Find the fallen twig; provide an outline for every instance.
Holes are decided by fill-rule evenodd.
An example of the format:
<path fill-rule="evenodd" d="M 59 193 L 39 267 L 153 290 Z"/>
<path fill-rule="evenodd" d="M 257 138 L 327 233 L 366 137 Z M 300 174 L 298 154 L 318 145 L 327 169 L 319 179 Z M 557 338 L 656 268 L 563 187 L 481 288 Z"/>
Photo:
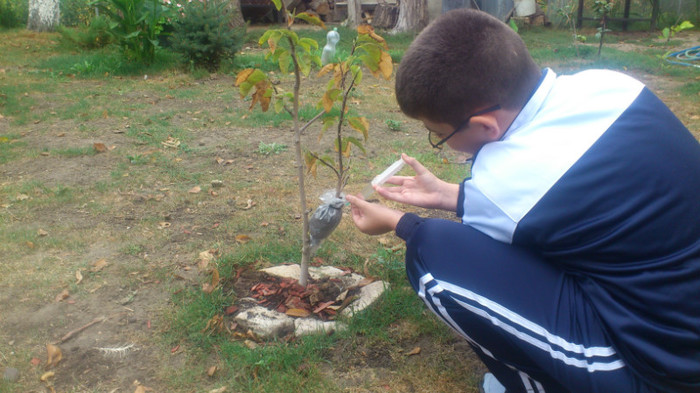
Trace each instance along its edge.
<path fill-rule="evenodd" d="M 98 323 L 105 321 L 107 318 L 103 316 L 104 317 L 99 317 L 94 319 L 90 322 L 85 325 L 82 326 L 69 332 L 62 337 L 57 343 L 58 344 L 64 343 L 65 342 L 70 339 L 75 335 L 92 326 Z"/>

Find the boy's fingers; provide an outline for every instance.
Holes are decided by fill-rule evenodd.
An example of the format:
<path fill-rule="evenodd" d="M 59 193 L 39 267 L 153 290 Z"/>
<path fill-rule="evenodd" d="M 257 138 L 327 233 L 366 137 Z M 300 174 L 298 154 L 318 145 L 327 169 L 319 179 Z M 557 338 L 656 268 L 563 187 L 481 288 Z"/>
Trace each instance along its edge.
<path fill-rule="evenodd" d="M 414 158 L 407 155 L 408 154 L 402 153 L 402 159 L 413 169 L 416 174 L 417 175 L 421 175 L 429 172 L 423 165 Z"/>

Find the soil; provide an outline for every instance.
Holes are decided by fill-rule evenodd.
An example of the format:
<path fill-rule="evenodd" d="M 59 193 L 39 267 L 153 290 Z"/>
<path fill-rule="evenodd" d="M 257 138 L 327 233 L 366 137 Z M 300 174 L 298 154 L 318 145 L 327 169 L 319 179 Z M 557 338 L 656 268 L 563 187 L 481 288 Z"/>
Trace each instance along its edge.
<path fill-rule="evenodd" d="M 167 392 L 170 385 L 163 380 L 186 365 L 188 342 L 175 343 L 167 349 L 161 337 L 169 331 L 173 294 L 200 286 L 209 277 L 198 269 L 197 254 L 218 245 L 224 251 L 241 243 L 239 224 L 252 222 L 246 235 L 290 237 L 288 228 L 299 225 L 298 215 L 277 204 L 278 198 L 295 198 L 291 152 L 269 157 L 255 153 L 261 140 L 272 140 L 292 146 L 290 131 L 269 126 L 237 127 L 219 121 L 247 104 L 233 98 L 233 78 L 217 74 L 198 82 L 175 74 L 142 78 L 124 78 L 125 89 L 110 97 L 92 97 L 93 107 L 67 120 L 48 113 L 66 111 L 66 107 L 55 107 L 66 91 L 92 91 L 96 81 L 75 79 L 64 82 L 58 91 L 29 90 L 25 99 L 32 101 L 32 113 L 44 114 L 21 126 L 14 126 L 10 114 L 0 118 L 0 135 L 17 135 L 16 143 L 28 146 L 28 155 L 13 158 L 0 165 L 0 186 L 12 192 L 2 194 L 4 228 L 16 230 L 0 265 L 0 366 L 20 369 L 19 392 L 46 392 L 49 385 L 59 392 L 133 392 L 139 384 L 156 392 Z M 428 387 L 408 379 L 398 381 L 391 368 L 398 355 L 385 347 L 368 344 L 351 350 L 340 345 L 331 352 L 328 371 L 344 391 L 427 391 Z M 176 171 L 180 163 L 172 148 L 147 144 L 148 125 L 135 119 L 156 118 L 169 115 L 174 128 L 188 128 L 192 138 L 186 141 L 190 149 L 180 185 L 162 181 L 161 176 L 128 165 L 125 152 L 144 161 L 162 159 Z M 636 74 L 671 107 L 700 139 L 700 114 L 697 107 L 689 107 L 676 90 L 684 81 L 647 74 Z M 439 360 L 446 367 L 462 362 L 478 369 L 483 366 L 472 358 L 466 344 L 457 338 L 441 344 L 412 338 L 405 341 L 406 348 L 421 347 L 423 356 Z M 386 117 L 401 119 L 403 127 L 400 135 L 383 130 L 379 139 L 400 137 L 425 145 L 425 134 L 418 123 L 401 118 L 391 99 L 377 107 Z M 107 152 L 75 157 L 53 153 L 60 149 L 83 148 L 97 143 L 116 148 Z M 170 98 L 167 88 L 205 90 L 221 100 Z M 268 282 L 245 270 L 235 282 L 224 283 L 237 293 L 252 289 L 253 283 Z M 99 184 L 109 184 L 131 175 L 140 179 L 129 187 L 86 193 L 80 190 Z M 93 116 L 106 110 L 111 99 L 131 107 L 130 115 Z M 47 367 L 46 343 L 59 345 L 64 358 L 54 367 Z M 391 82 L 375 82 L 380 86 L 366 88 L 367 95 L 391 95 Z M 324 185 L 311 179 L 309 195 L 320 195 Z M 218 191 L 208 185 L 211 179 L 224 179 L 225 186 Z M 32 70 L 8 67 L 0 75 L 0 86 L 4 75 Z M 381 148 L 367 152 L 370 157 L 392 149 L 387 141 Z M 187 167 L 205 174 L 197 180 L 187 177 Z M 448 162 L 464 161 L 460 154 L 444 153 Z M 688 42 L 700 42 L 700 33 L 687 31 Z M 39 380 L 48 369 L 55 373 L 48 383 Z M 613 44 L 628 50 L 643 50 L 634 44 Z M 401 243 L 394 238 L 382 238 L 390 248 Z M 288 297 L 267 300 L 275 306 L 288 301 Z M 351 224 L 342 223 L 339 232 L 352 233 Z M 331 283 L 316 283 L 318 290 L 333 289 Z M 391 328 L 400 337 L 406 327 L 398 325 Z M 196 185 L 202 185 L 202 192 L 187 192 Z M 25 209 L 23 194 L 34 204 Z M 32 45 L 32 38 L 24 38 L 23 44 Z M 376 247 L 374 243 L 352 247 Z M 190 386 L 182 391 L 196 391 Z"/>

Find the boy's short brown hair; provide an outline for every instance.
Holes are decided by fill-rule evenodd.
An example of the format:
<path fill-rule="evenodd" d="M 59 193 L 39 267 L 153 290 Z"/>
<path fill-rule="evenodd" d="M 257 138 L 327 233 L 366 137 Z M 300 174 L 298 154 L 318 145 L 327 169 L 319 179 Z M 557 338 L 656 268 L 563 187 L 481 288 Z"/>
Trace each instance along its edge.
<path fill-rule="evenodd" d="M 400 107 L 405 114 L 411 117 L 449 123 L 455 126 L 475 110 L 482 107 L 498 104 L 503 108 L 512 109 L 524 105 L 539 79 L 541 73 L 518 34 L 499 20 L 481 11 L 465 9 L 451 11 L 441 16 L 422 31 L 410 46 L 401 61 L 396 78 L 396 96 Z"/>

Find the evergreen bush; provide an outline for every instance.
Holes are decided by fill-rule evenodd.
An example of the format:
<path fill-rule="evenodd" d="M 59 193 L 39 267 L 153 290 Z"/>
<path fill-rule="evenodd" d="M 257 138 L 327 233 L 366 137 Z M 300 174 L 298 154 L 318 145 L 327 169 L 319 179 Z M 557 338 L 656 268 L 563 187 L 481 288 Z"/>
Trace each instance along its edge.
<path fill-rule="evenodd" d="M 182 9 L 182 13 L 173 25 L 172 44 L 172 50 L 183 55 L 186 61 L 192 66 L 210 71 L 216 71 L 223 59 L 232 59 L 244 40 L 244 27 L 231 27 L 232 16 L 230 8 L 226 7 L 226 2 L 219 0 L 196 0 L 185 4 Z"/>
<path fill-rule="evenodd" d="M 28 14 L 28 1 L 18 0 L 0 0 L 0 27 L 7 28 L 26 26 Z"/>
<path fill-rule="evenodd" d="M 92 19 L 88 27 L 71 28 L 62 26 L 58 26 L 57 30 L 61 35 L 63 39 L 80 47 L 86 49 L 94 49 L 103 47 L 112 42 L 112 36 L 110 33 L 110 29 L 109 20 L 103 16 L 97 16 Z"/>

